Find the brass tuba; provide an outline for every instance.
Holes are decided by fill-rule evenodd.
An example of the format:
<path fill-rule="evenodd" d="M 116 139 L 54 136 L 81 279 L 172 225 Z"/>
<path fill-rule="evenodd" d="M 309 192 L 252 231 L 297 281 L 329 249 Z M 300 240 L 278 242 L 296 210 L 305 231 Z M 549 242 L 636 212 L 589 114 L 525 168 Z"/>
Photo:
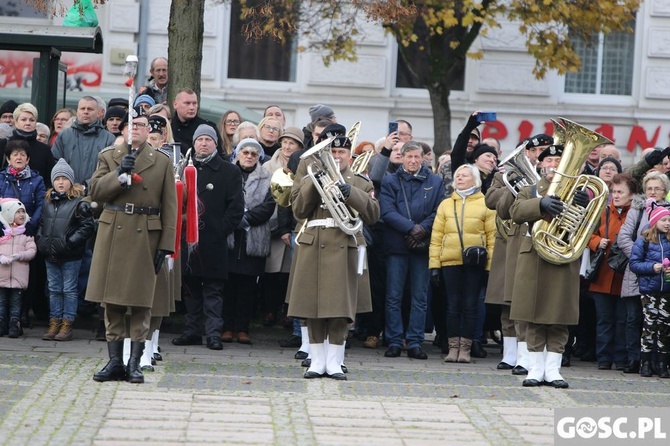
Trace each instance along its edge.
<path fill-rule="evenodd" d="M 344 232 L 349 235 L 355 234 L 361 231 L 363 223 L 361 219 L 355 215 L 347 206 L 338 185 L 345 182 L 340 172 L 339 166 L 334 159 L 331 152 L 331 144 L 336 137 L 330 137 L 310 149 L 301 156 L 301 160 L 308 162 L 307 169 L 308 174 L 313 182 L 324 203 L 338 227 Z"/>
<path fill-rule="evenodd" d="M 576 123 L 560 117 L 559 122 L 552 120 L 555 126 L 554 139 L 562 142 L 564 149 L 560 163 L 547 191 L 546 196 L 556 195 L 565 205 L 563 211 L 549 222 L 541 220 L 533 224 L 532 237 L 533 245 L 539 256 L 546 261 L 557 265 L 570 263 L 580 258 L 592 234 L 599 223 L 602 212 L 606 205 L 609 191 L 604 181 L 597 177 L 589 175 L 578 175 L 590 151 L 602 144 L 612 143 L 609 139 Z M 594 197 L 585 208 L 572 202 L 577 191 L 589 189 Z"/>

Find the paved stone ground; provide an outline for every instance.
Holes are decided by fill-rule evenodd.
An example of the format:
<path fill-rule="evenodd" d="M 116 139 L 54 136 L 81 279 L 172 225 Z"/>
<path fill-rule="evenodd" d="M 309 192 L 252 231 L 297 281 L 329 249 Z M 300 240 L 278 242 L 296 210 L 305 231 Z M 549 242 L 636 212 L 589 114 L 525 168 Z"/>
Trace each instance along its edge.
<path fill-rule="evenodd" d="M 24 445 L 222 444 L 305 445 L 354 445 L 553 444 L 553 408 L 593 406 L 605 407 L 636 406 L 667 407 L 670 396 L 670 380 L 646 379 L 613 371 L 597 371 L 593 363 L 576 362 L 562 372 L 572 387 L 566 391 L 548 388 L 528 389 L 521 387 L 521 378 L 495 369 L 501 357 L 497 349 L 488 349 L 489 357 L 468 365 L 443 363 L 438 350 L 427 342 L 424 347 L 430 357 L 425 361 L 383 357 L 384 349 L 364 349 L 357 340 L 347 352 L 348 381 L 342 383 L 328 379 L 303 380 L 303 369 L 293 357 L 294 350 L 278 348 L 277 340 L 288 336 L 282 328 L 260 329 L 253 331 L 254 345 L 225 344 L 224 351 L 214 352 L 202 347 L 175 347 L 168 341 L 174 335 L 162 334 L 163 362 L 159 362 L 155 372 L 147 372 L 145 385 L 94 382 L 91 375 L 106 363 L 106 346 L 86 330 L 75 330 L 75 340 L 64 343 L 41 341 L 42 327 L 31 329 L 21 339 L 0 338 L 0 444 Z"/>

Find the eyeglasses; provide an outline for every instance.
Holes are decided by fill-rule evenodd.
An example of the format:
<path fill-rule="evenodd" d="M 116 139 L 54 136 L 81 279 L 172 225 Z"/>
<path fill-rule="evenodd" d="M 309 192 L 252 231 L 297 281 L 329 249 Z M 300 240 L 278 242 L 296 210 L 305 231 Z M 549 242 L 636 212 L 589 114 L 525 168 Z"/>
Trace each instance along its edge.
<path fill-rule="evenodd" d="M 243 156 L 248 156 L 254 158 L 256 158 L 260 155 L 256 152 L 252 151 L 242 151 L 239 153 Z"/>
<path fill-rule="evenodd" d="M 148 124 L 143 123 L 139 123 L 133 122 L 132 125 L 133 128 L 143 128 L 148 126 Z"/>
<path fill-rule="evenodd" d="M 241 121 L 237 120 L 228 119 L 223 122 L 227 125 L 239 125 Z"/>
<path fill-rule="evenodd" d="M 646 187 L 646 192 L 660 192 L 664 191 L 664 189 L 659 187 L 648 187 L 647 189 Z"/>
<path fill-rule="evenodd" d="M 615 167 L 601 167 L 600 170 L 603 171 L 613 172 L 617 172 L 619 170 Z"/>
<path fill-rule="evenodd" d="M 274 127 L 266 124 L 266 125 L 263 126 L 264 129 L 269 131 L 276 132 L 280 132 L 281 130 L 280 128 Z"/>
<path fill-rule="evenodd" d="M 412 135 L 411 133 L 401 132 L 403 131 L 398 131 L 398 135 L 400 136 L 407 137 L 411 137 Z"/>

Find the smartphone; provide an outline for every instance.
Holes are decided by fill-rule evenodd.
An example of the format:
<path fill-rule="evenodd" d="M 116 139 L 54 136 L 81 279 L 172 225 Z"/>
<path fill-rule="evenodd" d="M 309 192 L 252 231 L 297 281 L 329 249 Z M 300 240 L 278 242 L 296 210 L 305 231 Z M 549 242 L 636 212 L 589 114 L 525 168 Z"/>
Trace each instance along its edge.
<path fill-rule="evenodd" d="M 394 121 L 391 122 L 389 122 L 388 130 L 388 134 L 390 134 L 398 131 L 398 122 Z"/>
<path fill-rule="evenodd" d="M 497 121 L 497 116 L 496 112 L 481 112 L 477 114 L 477 122 L 490 122 Z"/>

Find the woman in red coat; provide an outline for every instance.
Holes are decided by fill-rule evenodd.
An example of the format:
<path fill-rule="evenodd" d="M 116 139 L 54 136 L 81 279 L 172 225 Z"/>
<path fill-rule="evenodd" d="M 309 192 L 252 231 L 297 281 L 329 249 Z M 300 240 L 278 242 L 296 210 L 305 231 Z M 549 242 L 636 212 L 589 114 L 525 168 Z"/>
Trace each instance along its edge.
<path fill-rule="evenodd" d="M 596 308 L 596 354 L 599 370 L 609 370 L 614 362 L 617 369 L 623 369 L 627 363 L 627 356 L 625 344 L 625 327 L 626 313 L 624 300 L 620 299 L 623 274 L 615 271 L 609 267 L 607 260 L 610 254 L 612 245 L 616 240 L 617 235 L 626 219 L 632 198 L 637 190 L 637 182 L 628 174 L 618 174 L 612 180 L 610 188 L 611 196 L 611 202 L 604 210 L 600 220 L 600 225 L 597 231 L 590 237 L 589 248 L 594 252 L 599 249 L 605 249 L 606 254 L 597 271 L 595 279 L 591 282 L 589 290 L 594 300 Z M 607 167 L 608 163 L 604 163 L 600 168 Z"/>

